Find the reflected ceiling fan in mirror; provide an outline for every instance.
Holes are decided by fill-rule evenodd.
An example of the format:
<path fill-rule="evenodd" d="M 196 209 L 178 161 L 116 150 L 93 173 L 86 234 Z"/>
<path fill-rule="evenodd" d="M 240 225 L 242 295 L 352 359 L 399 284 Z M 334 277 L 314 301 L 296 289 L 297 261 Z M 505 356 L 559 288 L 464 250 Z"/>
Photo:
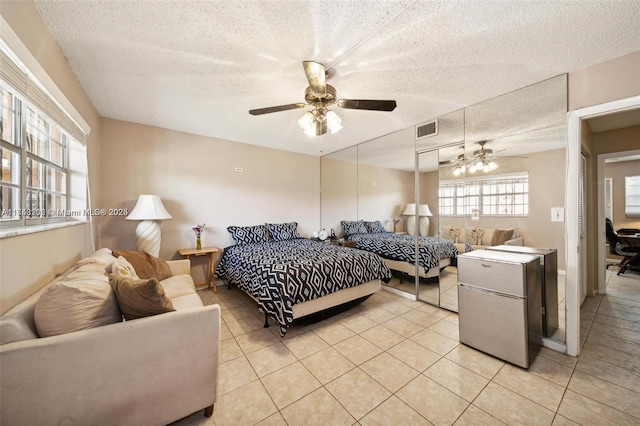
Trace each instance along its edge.
<path fill-rule="evenodd" d="M 305 103 L 297 103 L 250 110 L 249 113 L 254 116 L 283 111 L 302 108 L 310 106 L 314 109 L 305 113 L 297 122 L 308 136 L 319 136 L 325 134 L 329 130 L 332 134 L 342 129 L 341 118 L 333 111 L 327 108 L 333 104 L 345 109 L 354 109 L 374 111 L 393 111 L 397 105 L 395 100 L 371 100 L 337 99 L 337 93 L 334 87 L 326 83 L 327 75 L 324 65 L 314 61 L 303 61 L 303 65 L 309 84 L 305 91 Z"/>
<path fill-rule="evenodd" d="M 496 153 L 504 151 L 504 149 L 495 152 L 491 149 L 484 147 L 489 141 L 479 141 L 480 149 L 473 151 L 471 156 L 465 156 L 465 154 L 459 154 L 455 159 L 441 162 L 440 165 L 452 165 L 453 174 L 456 176 L 467 173 L 467 172 L 472 174 L 478 172 L 488 173 L 496 170 L 500 167 L 496 161 L 497 158 L 528 158 L 526 157 L 504 156 L 497 156 Z"/>

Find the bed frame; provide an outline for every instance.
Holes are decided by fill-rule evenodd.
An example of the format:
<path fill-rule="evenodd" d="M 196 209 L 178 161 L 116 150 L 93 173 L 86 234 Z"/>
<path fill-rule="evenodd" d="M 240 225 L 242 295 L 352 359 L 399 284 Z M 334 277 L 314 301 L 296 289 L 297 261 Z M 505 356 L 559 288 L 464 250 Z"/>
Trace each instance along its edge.
<path fill-rule="evenodd" d="M 402 272 L 407 274 L 411 276 L 415 276 L 415 265 L 404 261 L 400 261 L 388 259 L 384 259 L 385 262 L 390 269 Z M 438 267 L 432 267 L 425 273 L 423 268 L 419 266 L 419 276 L 422 278 L 431 278 L 439 276 L 441 269 L 451 264 L 451 258 L 446 258 L 440 260 Z"/>
<path fill-rule="evenodd" d="M 381 289 L 381 279 L 375 279 L 353 287 L 349 287 L 327 295 L 318 298 L 293 305 L 293 318 L 297 319 L 315 313 L 334 307 L 362 298 L 367 297 Z M 269 316 L 265 311 L 265 319 L 264 328 L 269 328 Z M 245 292 L 251 298 L 258 303 L 258 300 L 250 294 Z"/>

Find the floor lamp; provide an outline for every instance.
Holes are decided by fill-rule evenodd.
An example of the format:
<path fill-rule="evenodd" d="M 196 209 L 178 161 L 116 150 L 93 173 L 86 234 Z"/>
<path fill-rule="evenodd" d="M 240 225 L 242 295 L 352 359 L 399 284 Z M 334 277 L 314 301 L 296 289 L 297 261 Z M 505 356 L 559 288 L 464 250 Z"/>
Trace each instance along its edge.
<path fill-rule="evenodd" d="M 433 216 L 427 204 L 421 204 L 418 209 L 419 223 L 419 232 L 421 236 L 429 236 L 429 229 L 430 221 L 429 217 Z"/>
<path fill-rule="evenodd" d="M 159 225 L 156 221 L 168 219 L 172 219 L 172 217 L 165 208 L 159 196 L 157 195 L 140 195 L 136 205 L 126 219 L 129 220 L 141 220 L 136 229 L 136 249 L 139 251 L 144 251 L 155 257 L 159 257 L 161 238 L 161 233 Z"/>

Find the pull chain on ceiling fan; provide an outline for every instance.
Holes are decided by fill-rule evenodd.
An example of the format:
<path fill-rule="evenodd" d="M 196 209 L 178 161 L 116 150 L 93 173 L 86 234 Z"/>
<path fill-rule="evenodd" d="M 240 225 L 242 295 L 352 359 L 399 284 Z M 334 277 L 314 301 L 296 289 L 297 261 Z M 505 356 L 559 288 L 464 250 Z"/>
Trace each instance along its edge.
<path fill-rule="evenodd" d="M 397 107 L 396 100 L 371 100 L 337 99 L 337 93 L 334 87 L 326 83 L 327 73 L 323 64 L 313 61 L 304 61 L 303 65 L 309 84 L 305 91 L 305 103 L 297 103 L 250 110 L 251 115 L 259 115 L 313 106 L 312 110 L 305 113 L 297 122 L 308 136 L 319 136 L 325 134 L 329 130 L 332 134 L 342 129 L 341 118 L 333 111 L 327 108 L 331 105 L 336 105 L 345 109 L 353 109 L 391 112 Z"/>

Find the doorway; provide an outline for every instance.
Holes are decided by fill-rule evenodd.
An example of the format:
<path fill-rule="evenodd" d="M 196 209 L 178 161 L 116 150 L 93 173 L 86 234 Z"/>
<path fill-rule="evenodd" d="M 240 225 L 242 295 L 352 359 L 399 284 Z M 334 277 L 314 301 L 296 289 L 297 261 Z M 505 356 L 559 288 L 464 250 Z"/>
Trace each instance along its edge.
<path fill-rule="evenodd" d="M 580 291 L 581 283 L 588 278 L 580 270 L 580 258 L 582 254 L 580 250 L 580 233 L 578 220 L 580 203 L 579 192 L 581 177 L 581 150 L 583 139 L 583 121 L 618 113 L 640 109 L 640 95 L 629 98 L 611 102 L 570 112 L 568 118 L 568 146 L 567 167 L 568 175 L 566 196 L 567 216 L 566 232 L 567 262 L 566 275 L 567 331 L 566 354 L 574 356 L 580 355 Z M 604 241 L 605 240 L 603 202 L 599 196 L 598 209 L 598 239 L 597 246 L 604 250 Z M 601 254 L 598 261 L 598 271 L 604 271 L 604 258 Z M 598 194 L 603 192 L 604 183 L 598 185 Z M 586 244 L 583 250 L 588 250 L 590 244 Z"/>

